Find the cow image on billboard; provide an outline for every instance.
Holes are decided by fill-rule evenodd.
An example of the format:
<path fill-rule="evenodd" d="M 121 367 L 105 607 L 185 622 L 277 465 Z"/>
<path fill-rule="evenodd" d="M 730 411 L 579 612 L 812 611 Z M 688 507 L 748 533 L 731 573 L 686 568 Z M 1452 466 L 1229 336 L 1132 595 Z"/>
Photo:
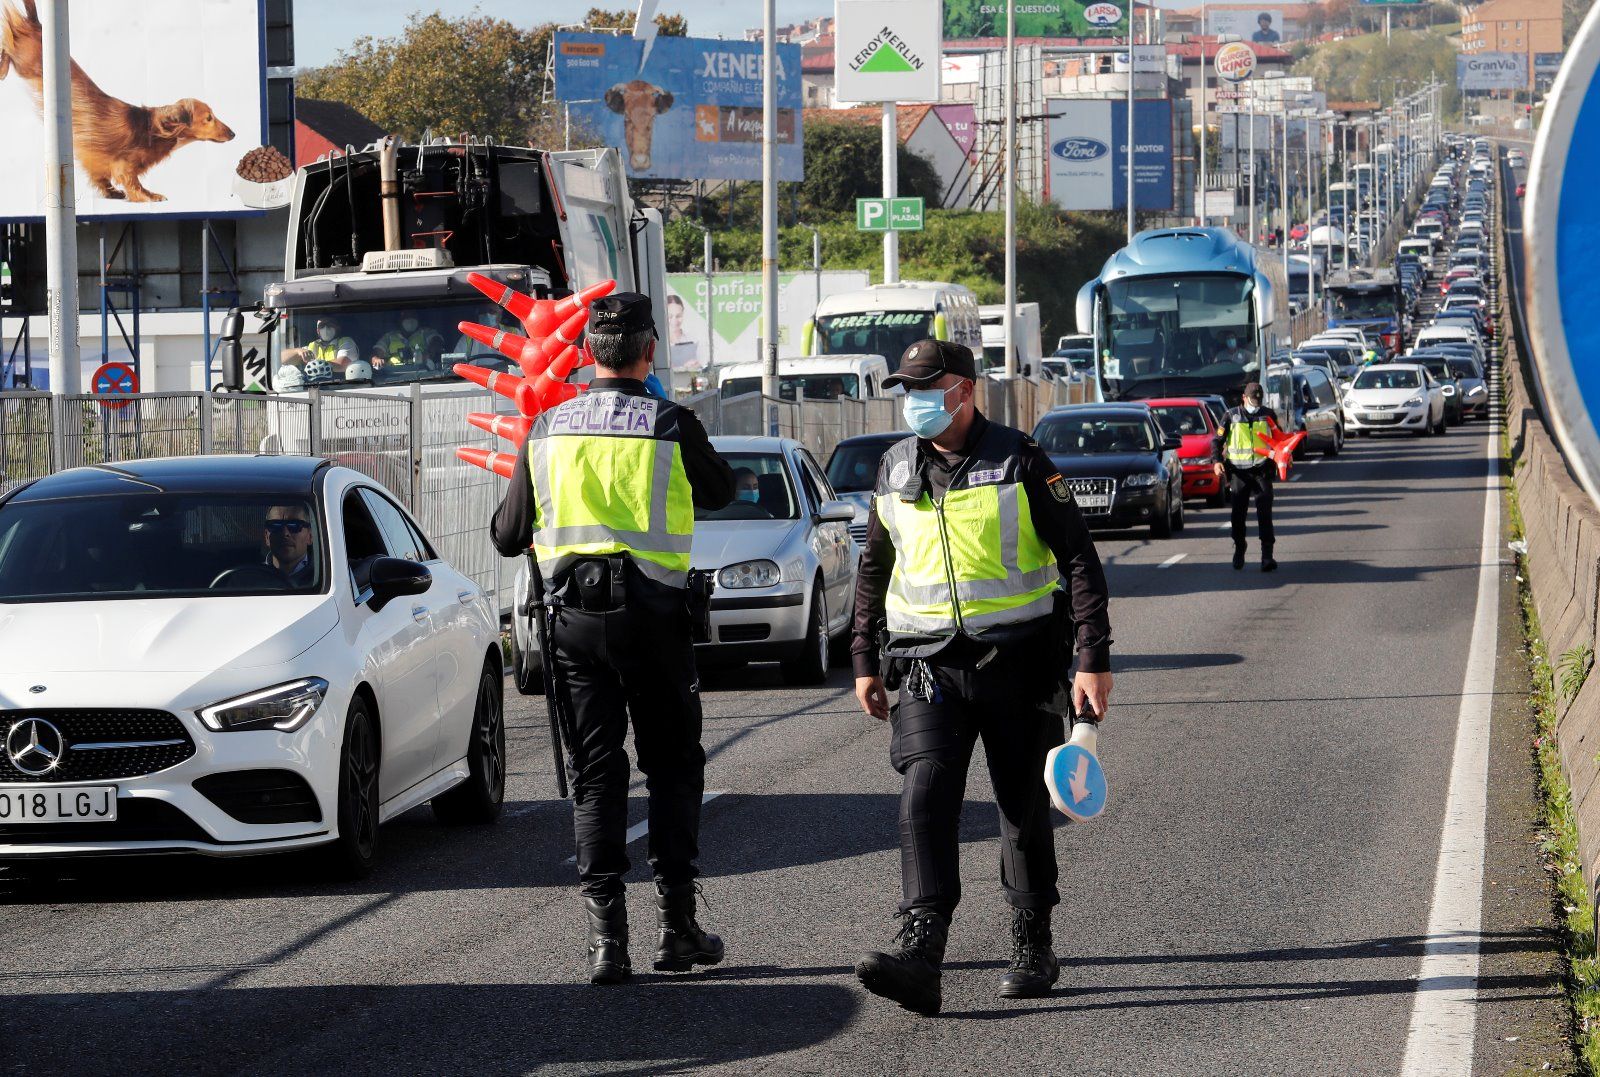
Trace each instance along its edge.
<path fill-rule="evenodd" d="M 759 180 L 762 131 L 762 52 L 760 42 L 658 36 L 651 44 L 624 35 L 561 32 L 555 36 L 555 95 L 564 104 L 573 123 L 606 145 L 621 147 L 630 178 Z M 786 182 L 802 179 L 800 46 L 781 44 L 777 46 L 778 128 L 778 177 Z"/>
<path fill-rule="evenodd" d="M 216 216 L 254 212 L 238 191 L 265 182 L 258 151 L 266 138 L 265 75 L 262 47 L 262 12 L 257 0 L 209 0 L 202 4 L 172 0 L 146 0 L 134 6 L 117 0 L 78 0 L 69 8 L 76 208 L 81 217 Z M 6 182 L 0 185 L 0 218 L 40 218 L 47 207 L 42 106 L 43 40 L 36 0 L 0 0 L 0 145 L 6 146 Z"/>

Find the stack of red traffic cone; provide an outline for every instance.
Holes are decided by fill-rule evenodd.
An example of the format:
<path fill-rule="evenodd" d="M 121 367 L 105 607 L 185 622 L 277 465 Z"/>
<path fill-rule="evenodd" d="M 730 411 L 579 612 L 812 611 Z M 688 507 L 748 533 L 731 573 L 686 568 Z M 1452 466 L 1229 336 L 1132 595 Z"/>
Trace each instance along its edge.
<path fill-rule="evenodd" d="M 615 281 L 603 281 L 561 300 L 538 300 L 475 272 L 467 280 L 521 321 L 526 336 L 470 322 L 460 322 L 461 332 L 517 362 L 522 376 L 460 363 L 452 367 L 456 374 L 515 402 L 519 416 L 473 413 L 468 416 L 469 423 L 520 446 L 538 415 L 575 397 L 582 389 L 565 381 L 586 360 L 576 344 L 588 319 L 588 304 L 614 290 Z M 516 456 L 479 448 L 456 448 L 460 459 L 508 478 L 513 474 Z"/>

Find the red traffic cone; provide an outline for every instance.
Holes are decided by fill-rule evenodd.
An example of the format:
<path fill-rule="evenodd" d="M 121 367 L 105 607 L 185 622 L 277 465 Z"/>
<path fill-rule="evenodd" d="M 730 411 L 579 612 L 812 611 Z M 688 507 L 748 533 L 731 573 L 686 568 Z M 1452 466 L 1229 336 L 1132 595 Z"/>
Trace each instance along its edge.
<path fill-rule="evenodd" d="M 459 459 L 509 479 L 514 475 L 516 456 L 473 447 L 459 447 L 454 450 Z"/>
<path fill-rule="evenodd" d="M 530 431 L 534 421 L 532 418 L 490 414 L 486 413 L 472 413 L 467 416 L 468 424 L 496 435 L 520 447 Z"/>

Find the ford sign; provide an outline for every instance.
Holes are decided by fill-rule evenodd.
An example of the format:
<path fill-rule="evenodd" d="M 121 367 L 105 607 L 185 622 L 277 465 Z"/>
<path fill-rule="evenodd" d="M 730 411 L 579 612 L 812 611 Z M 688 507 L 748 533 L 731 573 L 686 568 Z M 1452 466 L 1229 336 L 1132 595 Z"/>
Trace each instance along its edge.
<path fill-rule="evenodd" d="M 1071 137 L 1057 141 L 1052 145 L 1051 152 L 1056 156 L 1067 161 L 1092 161 L 1105 156 L 1111 151 L 1107 144 L 1098 140 L 1085 137 Z"/>
<path fill-rule="evenodd" d="M 1113 26 L 1121 22 L 1123 15 L 1122 9 L 1115 4 L 1103 2 L 1089 4 L 1085 9 L 1084 14 L 1086 21 L 1095 26 Z"/>

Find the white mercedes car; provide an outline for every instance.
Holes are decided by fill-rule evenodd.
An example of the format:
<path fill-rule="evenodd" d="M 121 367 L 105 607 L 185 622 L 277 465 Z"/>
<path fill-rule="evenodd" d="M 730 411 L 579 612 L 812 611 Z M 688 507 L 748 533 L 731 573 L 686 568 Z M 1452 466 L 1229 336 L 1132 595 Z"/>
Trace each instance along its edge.
<path fill-rule="evenodd" d="M 357 472 L 308 457 L 196 457 L 71 469 L 18 487 L 0 505 L 0 859 L 190 851 L 224 857 L 320 846 L 332 869 L 357 876 L 373 864 L 380 823 L 426 801 L 444 822 L 490 822 L 500 813 L 506 766 L 498 619 L 481 589 L 440 559 L 413 520 L 379 485 Z"/>

